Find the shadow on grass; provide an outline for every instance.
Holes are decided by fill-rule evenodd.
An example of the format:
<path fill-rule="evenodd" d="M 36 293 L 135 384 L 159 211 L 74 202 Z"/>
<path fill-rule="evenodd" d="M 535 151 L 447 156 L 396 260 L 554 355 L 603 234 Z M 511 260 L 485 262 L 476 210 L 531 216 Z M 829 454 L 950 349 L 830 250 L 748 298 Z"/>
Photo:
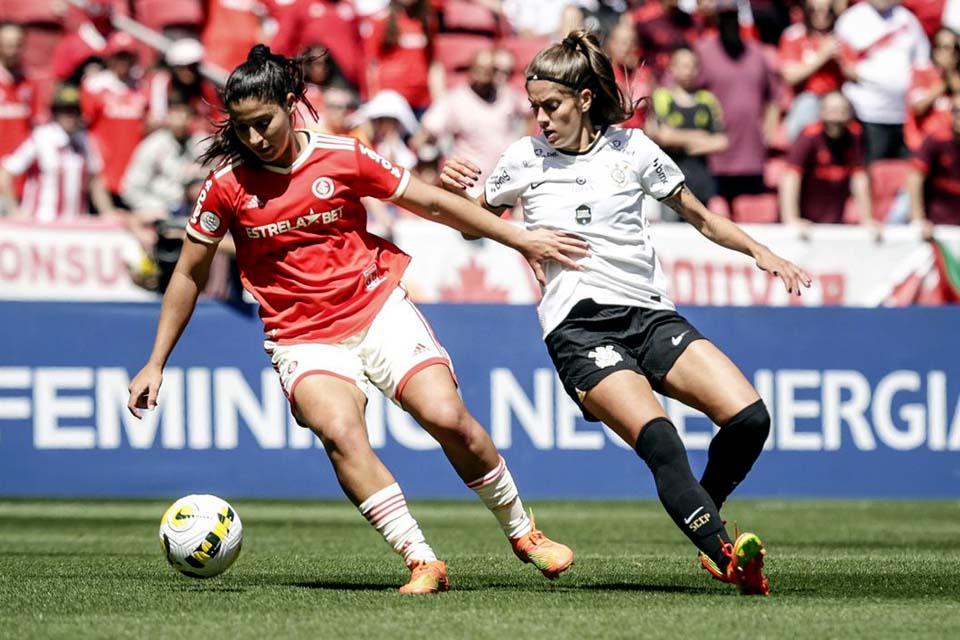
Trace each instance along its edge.
<path fill-rule="evenodd" d="M 699 594 L 715 594 L 719 592 L 716 589 L 678 585 L 648 584 L 636 583 L 603 583 L 599 584 L 590 584 L 580 585 L 578 589 L 600 591 L 612 591 L 666 593 Z"/>
<path fill-rule="evenodd" d="M 396 590 L 397 586 L 378 583 L 360 583 L 336 581 L 305 581 L 289 583 L 289 586 L 308 589 L 343 591 L 383 591 Z"/>

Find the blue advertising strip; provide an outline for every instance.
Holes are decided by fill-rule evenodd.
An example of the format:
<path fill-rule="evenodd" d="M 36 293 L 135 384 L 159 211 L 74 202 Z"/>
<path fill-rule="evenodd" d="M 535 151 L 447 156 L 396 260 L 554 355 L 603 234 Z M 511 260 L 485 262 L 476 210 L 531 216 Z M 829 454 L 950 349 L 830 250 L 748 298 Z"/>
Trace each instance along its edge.
<path fill-rule="evenodd" d="M 153 304 L 30 303 L 0 302 L 0 495 L 167 496 L 206 491 L 226 496 L 337 497 L 342 495 L 317 438 L 294 423 L 274 372 L 263 351 L 260 324 L 253 313 L 202 302 L 167 366 L 159 409 L 138 422 L 126 412 L 127 384 L 145 360 L 152 343 L 159 307 Z M 808 308 L 689 308 L 685 315 L 738 364 L 766 400 L 775 423 L 767 447 L 738 496 L 958 497 L 960 488 L 960 307 L 893 309 Z M 534 309 L 522 306 L 426 305 L 422 309 L 453 358 L 466 405 L 488 429 L 507 460 L 524 495 L 531 497 L 650 497 L 656 495 L 649 472 L 633 452 L 599 424 L 585 422 L 560 387 L 540 337 Z M 470 497 L 437 446 L 405 413 L 376 394 L 368 404 L 369 439 L 411 497 Z M 713 427 L 703 416 L 669 399 L 664 400 L 687 445 L 695 471 L 702 469 Z"/>

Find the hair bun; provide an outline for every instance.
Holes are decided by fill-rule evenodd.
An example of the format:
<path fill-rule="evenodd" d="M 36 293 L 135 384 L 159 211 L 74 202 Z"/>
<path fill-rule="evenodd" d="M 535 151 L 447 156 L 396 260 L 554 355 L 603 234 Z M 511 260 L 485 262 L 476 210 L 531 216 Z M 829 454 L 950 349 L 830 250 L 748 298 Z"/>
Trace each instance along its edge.
<path fill-rule="evenodd" d="M 578 37 L 576 37 L 575 33 L 571 33 L 565 37 L 562 41 L 562 45 L 568 49 L 572 51 L 576 51 L 579 47 L 580 42 Z"/>
<path fill-rule="evenodd" d="M 269 47 L 264 44 L 260 43 L 253 46 L 250 50 L 247 57 L 247 61 L 265 61 L 271 59 L 273 55 Z"/>

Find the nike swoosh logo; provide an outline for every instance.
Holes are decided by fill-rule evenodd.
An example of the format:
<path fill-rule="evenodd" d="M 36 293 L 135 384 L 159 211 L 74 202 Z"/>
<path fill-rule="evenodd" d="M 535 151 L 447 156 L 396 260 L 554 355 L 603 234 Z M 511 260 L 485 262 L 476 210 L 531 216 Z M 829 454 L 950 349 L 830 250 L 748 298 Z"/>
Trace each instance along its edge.
<path fill-rule="evenodd" d="M 674 347 L 679 346 L 679 345 L 683 338 L 689 331 L 690 330 L 687 330 L 677 336 L 674 336 L 671 340 L 672 344 Z"/>
<path fill-rule="evenodd" d="M 531 183 L 530 188 L 532 190 L 536 189 L 543 184 L 544 184 L 545 181 L 540 181 L 542 182 Z"/>
<path fill-rule="evenodd" d="M 684 523 L 686 524 L 690 524 L 694 518 L 699 512 L 703 510 L 704 506 L 701 506 L 696 509 L 689 517 L 684 519 Z"/>

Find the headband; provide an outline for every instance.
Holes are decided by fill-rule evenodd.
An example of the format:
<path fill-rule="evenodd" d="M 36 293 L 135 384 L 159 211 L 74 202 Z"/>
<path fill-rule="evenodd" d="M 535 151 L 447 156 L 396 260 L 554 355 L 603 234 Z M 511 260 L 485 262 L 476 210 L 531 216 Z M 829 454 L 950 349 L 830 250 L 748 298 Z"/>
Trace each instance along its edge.
<path fill-rule="evenodd" d="M 585 84 L 587 83 L 572 83 L 559 78 L 538 74 L 531 74 L 526 77 L 527 82 L 538 80 L 553 82 L 567 87 L 574 90 L 578 90 L 583 87 L 579 85 Z"/>

